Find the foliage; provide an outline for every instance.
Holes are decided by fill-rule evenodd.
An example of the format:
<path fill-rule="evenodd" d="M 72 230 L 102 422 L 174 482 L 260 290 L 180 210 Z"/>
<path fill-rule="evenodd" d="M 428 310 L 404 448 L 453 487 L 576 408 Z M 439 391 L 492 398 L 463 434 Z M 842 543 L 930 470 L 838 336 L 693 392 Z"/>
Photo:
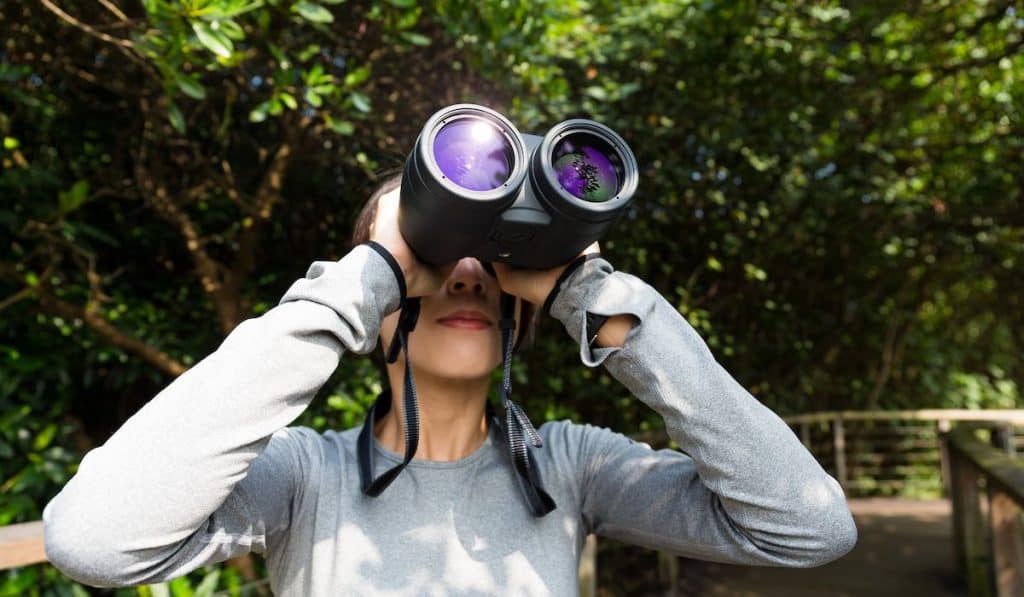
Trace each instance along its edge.
<path fill-rule="evenodd" d="M 349 224 L 381 170 L 400 165 L 425 117 L 443 105 L 469 100 L 506 111 L 524 132 L 540 132 L 568 116 L 592 117 L 623 133 L 642 165 L 639 197 L 602 246 L 612 263 L 652 284 L 689 319 L 727 370 L 762 401 L 780 413 L 842 408 L 1007 407 L 1020 405 L 1022 314 L 1022 123 L 1024 19 L 1010 2 L 918 2 L 848 7 L 837 2 L 587 1 L 444 1 L 234 0 L 48 1 L 40 3 L 0 2 L 0 24 L 8 34 L 0 54 L 0 239 L 0 525 L 39 519 L 42 506 L 71 477 L 82 454 L 102 441 L 173 377 L 209 353 L 239 321 L 268 310 L 313 259 L 338 258 L 347 251 Z M 660 427 L 660 419 L 603 372 L 581 367 L 559 323 L 543 317 L 538 344 L 515 363 L 516 393 L 536 420 L 571 417 L 629 432 Z M 321 430 L 356 425 L 380 386 L 374 367 L 362 359 L 347 359 L 298 423 Z M 48 567 L 30 567 L 0 576 L 0 594 L 47 590 L 69 595 L 73 586 Z M 245 581 L 242 565 L 199 571 L 166 589 L 177 595 L 206 581 L 221 591 Z M 629 579 L 608 579 L 606 585 L 630 592 Z"/>

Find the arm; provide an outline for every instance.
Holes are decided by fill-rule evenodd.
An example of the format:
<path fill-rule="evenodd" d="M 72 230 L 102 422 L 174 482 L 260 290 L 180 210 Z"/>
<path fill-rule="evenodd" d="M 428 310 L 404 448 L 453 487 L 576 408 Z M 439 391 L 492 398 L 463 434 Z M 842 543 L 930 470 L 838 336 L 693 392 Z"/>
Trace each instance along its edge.
<path fill-rule="evenodd" d="M 287 526 L 289 505 L 299 482 L 294 444 L 302 428 L 279 431 L 299 416 L 336 367 L 345 349 L 365 354 L 375 347 L 381 317 L 399 307 L 399 284 L 383 258 L 365 246 L 358 246 L 338 262 L 314 262 L 305 278 L 295 282 L 276 307 L 235 327 L 218 349 L 175 380 L 135 414 L 107 442 L 85 455 L 75 476 L 46 506 L 43 513 L 45 550 L 52 563 L 72 578 L 98 586 L 132 585 L 172 578 L 204 565 L 265 548 L 266 536 Z"/>
<path fill-rule="evenodd" d="M 810 566 L 833 560 L 851 550 L 858 535 L 842 491 L 777 415 L 757 401 L 720 366 L 696 331 L 653 288 L 634 276 L 614 271 L 605 259 L 591 259 L 564 282 L 550 310 L 580 346 L 581 361 L 592 368 L 601 364 L 630 391 L 664 418 L 667 432 L 685 454 L 668 450 L 656 452 L 617 433 L 588 426 L 574 426 L 572 441 L 579 447 L 580 491 L 584 518 L 593 532 L 691 557 L 724 562 L 769 565 Z M 618 347 L 612 336 L 610 346 L 588 346 L 584 332 L 586 312 L 620 317 L 618 326 L 630 325 Z"/>

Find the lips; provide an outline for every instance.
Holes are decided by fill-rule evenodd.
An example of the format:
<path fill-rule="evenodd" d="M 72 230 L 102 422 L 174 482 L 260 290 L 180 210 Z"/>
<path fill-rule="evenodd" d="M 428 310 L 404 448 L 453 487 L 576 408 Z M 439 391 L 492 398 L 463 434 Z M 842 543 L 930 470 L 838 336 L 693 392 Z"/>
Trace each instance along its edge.
<path fill-rule="evenodd" d="M 489 318 L 479 311 L 471 310 L 457 310 L 437 320 L 438 323 L 447 327 L 478 330 L 487 328 L 492 326 L 493 324 Z"/>

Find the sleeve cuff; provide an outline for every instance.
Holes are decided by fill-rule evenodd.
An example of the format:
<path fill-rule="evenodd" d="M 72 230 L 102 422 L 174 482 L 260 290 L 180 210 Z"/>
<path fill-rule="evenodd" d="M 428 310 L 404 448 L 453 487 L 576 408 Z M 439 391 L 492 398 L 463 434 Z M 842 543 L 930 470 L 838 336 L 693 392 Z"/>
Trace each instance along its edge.
<path fill-rule="evenodd" d="M 616 272 L 609 262 L 602 258 L 595 258 L 587 261 L 561 283 L 560 289 L 551 306 L 550 314 L 564 324 L 567 331 L 579 347 L 579 352 L 582 363 L 589 367 L 597 367 L 618 353 L 631 350 L 631 340 L 635 336 L 654 307 L 656 291 L 637 277 L 621 272 Z M 630 331 L 621 347 L 590 347 L 586 333 L 586 317 L 588 313 L 609 316 L 628 314 L 635 316 L 638 321 Z"/>
<path fill-rule="evenodd" d="M 301 300 L 310 301 L 329 307 L 341 317 L 364 332 L 362 345 L 348 347 L 355 352 L 364 354 L 375 348 L 381 320 L 399 308 L 401 300 L 400 285 L 386 259 L 367 245 L 358 245 L 338 261 L 316 261 L 311 264 L 304 278 L 295 281 L 282 297 L 279 304 Z"/>

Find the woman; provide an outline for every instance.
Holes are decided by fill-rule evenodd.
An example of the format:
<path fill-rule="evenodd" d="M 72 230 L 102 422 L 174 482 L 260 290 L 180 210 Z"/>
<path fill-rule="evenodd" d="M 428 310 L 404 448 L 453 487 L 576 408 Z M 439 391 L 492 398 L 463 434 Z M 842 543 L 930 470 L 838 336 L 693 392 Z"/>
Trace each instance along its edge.
<path fill-rule="evenodd" d="M 273 592 L 282 595 L 575 595 L 578 558 L 588 532 L 700 559 L 759 565 L 816 566 L 840 557 L 853 547 L 858 535 L 841 488 L 816 462 L 781 419 L 751 396 L 719 365 L 697 333 L 653 288 L 595 256 L 558 282 L 565 266 L 544 272 L 523 272 L 494 264 L 495 278 L 475 259 L 465 258 L 440 271 L 418 264 L 397 229 L 398 179 L 393 179 L 366 205 L 353 250 L 337 262 L 316 262 L 271 311 L 241 323 L 216 350 L 158 394 L 104 444 L 86 454 L 76 475 L 44 509 L 46 552 L 53 563 L 74 579 L 100 587 L 158 582 L 249 551 L 266 554 Z M 488 423 L 486 400 L 493 369 L 500 363 L 497 296 L 502 289 L 536 306 L 551 298 L 550 313 L 564 324 L 586 367 L 602 365 L 635 396 L 657 411 L 682 451 L 655 451 L 610 430 L 565 421 L 544 423 L 539 430 L 544 446 L 533 453 L 540 480 L 557 507 L 545 516 L 534 516 L 525 502 L 498 428 Z M 346 350 L 364 355 L 394 336 L 403 280 L 408 297 L 422 296 L 422 311 L 407 344 L 422 413 L 417 456 L 377 498 L 361 492 L 356 429 L 319 434 L 306 427 L 285 427 L 303 412 Z M 405 446 L 401 399 L 372 426 L 376 476 L 399 463 Z M 387 364 L 388 378 L 398 397 L 403 386 L 404 359 Z M 608 317 L 592 339 L 584 333 L 588 313 Z M 524 327 L 532 309 L 529 304 L 517 315 Z M 385 253 L 400 266 L 400 282 Z M 387 251 L 378 252 L 365 242 L 372 239 Z"/>

